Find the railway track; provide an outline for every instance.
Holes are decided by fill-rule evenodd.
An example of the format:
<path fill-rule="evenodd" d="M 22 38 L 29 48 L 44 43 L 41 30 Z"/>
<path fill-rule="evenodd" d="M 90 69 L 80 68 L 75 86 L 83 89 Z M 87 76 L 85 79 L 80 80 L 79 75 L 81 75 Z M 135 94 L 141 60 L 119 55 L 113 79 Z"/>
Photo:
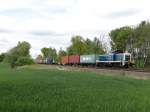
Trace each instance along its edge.
<path fill-rule="evenodd" d="M 131 71 L 136 72 L 141 72 L 150 73 L 150 71 L 146 70 L 133 68 L 128 68 L 130 69 L 125 69 L 125 71 L 130 71 L 133 72 Z"/>
<path fill-rule="evenodd" d="M 71 65 L 73 66 L 67 65 L 62 66 L 64 65 L 59 65 L 55 64 L 51 66 L 55 66 L 59 67 L 57 66 L 61 67 L 59 66 L 64 67 L 72 67 L 80 69 L 84 68 L 82 69 L 95 69 L 99 70 L 97 69 L 102 70 L 110 70 L 123 71 L 137 72 L 141 72 L 150 73 L 150 70 L 139 69 L 135 68 L 128 68 L 114 67 L 104 67 L 90 66 L 81 66 L 75 65 L 77 66 Z M 44 65 L 44 64 L 43 63 L 43 65 Z"/>
<path fill-rule="evenodd" d="M 150 77 L 150 71 L 146 71 L 141 69 L 131 68 L 126 69 L 124 68 L 113 68 L 115 67 L 111 68 L 106 67 L 108 68 L 106 68 L 102 67 L 104 68 L 94 67 L 79 67 L 75 66 L 77 67 L 73 67 L 67 66 L 69 67 L 69 71 L 87 71 L 94 72 L 100 74 L 104 74 L 121 76 L 125 76 L 141 79 L 149 79 Z"/>
<path fill-rule="evenodd" d="M 81 67 L 75 66 L 74 67 L 81 68 L 85 68 L 89 69 L 87 68 L 95 69 L 106 70 L 110 70 L 123 71 L 137 72 L 141 72 L 150 73 L 150 71 L 142 69 L 132 68 L 128 68 L 114 67 L 93 67 L 91 66 L 87 67 L 83 66 Z"/>
<path fill-rule="evenodd" d="M 141 69 L 132 68 L 124 69 L 126 68 L 121 68 L 111 67 L 113 68 L 107 67 L 103 67 L 99 68 L 101 67 L 87 66 L 72 66 L 64 65 L 66 66 L 56 65 L 46 65 L 48 66 L 43 66 L 43 68 L 46 67 L 44 68 L 48 67 L 46 68 L 50 69 L 48 68 L 61 70 L 68 71 L 79 71 L 88 72 L 92 72 L 102 75 L 104 74 L 105 76 L 105 74 L 108 75 L 126 76 L 135 78 L 144 79 L 149 79 L 150 77 L 150 71 L 143 70 Z"/>

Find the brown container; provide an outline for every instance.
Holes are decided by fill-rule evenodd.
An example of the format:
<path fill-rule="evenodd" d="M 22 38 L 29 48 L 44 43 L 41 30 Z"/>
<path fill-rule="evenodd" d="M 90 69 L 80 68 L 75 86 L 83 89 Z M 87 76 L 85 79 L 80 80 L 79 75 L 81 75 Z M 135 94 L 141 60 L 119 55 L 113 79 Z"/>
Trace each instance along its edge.
<path fill-rule="evenodd" d="M 70 56 L 69 57 L 69 64 L 79 64 L 80 62 L 80 56 L 78 55 L 72 55 Z"/>
<path fill-rule="evenodd" d="M 62 65 L 66 65 L 69 64 L 69 56 L 63 56 L 61 59 L 61 63 Z"/>

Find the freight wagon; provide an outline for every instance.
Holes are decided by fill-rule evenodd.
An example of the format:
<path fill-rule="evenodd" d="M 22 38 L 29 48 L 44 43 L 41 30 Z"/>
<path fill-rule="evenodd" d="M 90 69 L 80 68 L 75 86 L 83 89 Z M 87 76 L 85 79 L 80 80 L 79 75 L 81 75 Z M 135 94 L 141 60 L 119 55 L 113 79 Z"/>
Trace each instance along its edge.
<path fill-rule="evenodd" d="M 78 55 L 71 55 L 70 57 L 69 55 L 69 59 L 68 62 L 69 60 L 68 64 L 72 65 L 76 65 L 80 64 L 80 56 Z"/>
<path fill-rule="evenodd" d="M 81 55 L 80 58 L 80 64 L 83 65 L 95 65 L 96 63 L 96 61 L 98 57 L 98 55 Z"/>
<path fill-rule="evenodd" d="M 34 61 L 38 64 L 43 64 L 43 60 L 42 59 L 38 59 Z"/>
<path fill-rule="evenodd" d="M 43 60 L 43 64 L 53 64 L 53 60 L 49 58 L 47 58 Z"/>
<path fill-rule="evenodd" d="M 48 58 L 44 59 L 37 59 L 34 61 L 38 64 L 55 64 L 55 63 L 52 59 Z"/>
<path fill-rule="evenodd" d="M 63 56 L 61 59 L 61 65 L 65 65 L 69 64 L 69 56 Z"/>

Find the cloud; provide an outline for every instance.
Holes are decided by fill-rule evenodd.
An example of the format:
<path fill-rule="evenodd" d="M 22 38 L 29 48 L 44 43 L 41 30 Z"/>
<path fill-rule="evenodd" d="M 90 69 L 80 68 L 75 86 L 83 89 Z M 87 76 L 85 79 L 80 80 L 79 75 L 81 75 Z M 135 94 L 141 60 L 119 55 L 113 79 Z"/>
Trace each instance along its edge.
<path fill-rule="evenodd" d="M 127 25 L 134 25 L 139 24 L 141 20 L 145 20 L 149 19 L 150 15 L 149 11 L 150 9 L 149 4 L 149 0 L 91 0 L 42 0 L 44 1 L 38 0 L 0 0 L 0 52 L 4 52 L 16 45 L 18 41 L 28 41 L 32 45 L 31 54 L 35 57 L 39 53 L 42 47 L 50 47 L 48 46 L 55 47 L 58 51 L 60 47 L 65 48 L 70 45 L 70 40 L 72 35 L 80 35 L 84 37 L 84 38 L 88 38 L 93 39 L 94 37 L 98 37 L 103 33 L 107 35 L 109 31 L 115 28 Z M 106 36 L 105 39 L 108 40 L 108 36 Z"/>
<path fill-rule="evenodd" d="M 5 38 L 0 38 L 0 53 L 5 52 L 6 52 L 11 48 L 15 46 L 15 42 L 14 44 L 11 40 L 10 42 L 9 39 Z"/>
<path fill-rule="evenodd" d="M 15 16 L 19 14 L 20 16 L 20 14 L 25 15 L 33 12 L 29 9 L 27 8 L 14 8 L 12 9 L 7 9 L 0 11 L 1 16 L 2 15 L 11 16 Z"/>
<path fill-rule="evenodd" d="M 4 10 L 0 11 L 0 15 L 11 17 L 9 16 L 13 17 L 22 18 L 29 18 L 27 19 L 36 18 L 47 18 L 53 15 L 53 16 L 57 14 L 62 14 L 67 13 L 67 10 L 65 8 L 57 7 L 49 7 L 51 8 L 45 7 L 47 8 L 43 7 L 39 7 L 35 8 L 16 8 Z"/>
<path fill-rule="evenodd" d="M 32 35 L 37 36 L 56 36 L 54 37 L 61 36 L 65 36 L 69 34 L 65 33 L 59 33 L 51 31 L 34 31 L 30 32 Z"/>
<path fill-rule="evenodd" d="M 0 38 L 0 45 L 3 45 L 7 43 L 10 43 L 10 41 L 6 39 L 2 38 L 1 40 Z"/>
<path fill-rule="evenodd" d="M 8 29 L 0 28 L 0 33 L 12 33 L 13 31 Z"/>
<path fill-rule="evenodd" d="M 106 17 L 110 19 L 114 19 L 123 17 L 134 16 L 137 14 L 138 14 L 142 11 L 139 9 L 127 9 L 129 10 L 125 10 L 112 12 L 108 14 L 107 15 Z"/>

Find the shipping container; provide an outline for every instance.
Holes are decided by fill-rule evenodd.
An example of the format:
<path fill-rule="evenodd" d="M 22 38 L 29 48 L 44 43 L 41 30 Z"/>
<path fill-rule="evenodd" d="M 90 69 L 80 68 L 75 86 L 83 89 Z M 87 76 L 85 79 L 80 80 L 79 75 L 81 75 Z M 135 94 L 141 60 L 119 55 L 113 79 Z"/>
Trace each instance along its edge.
<path fill-rule="evenodd" d="M 96 61 L 98 57 L 97 55 L 81 55 L 80 58 L 80 63 L 83 64 L 96 64 Z"/>
<path fill-rule="evenodd" d="M 114 54 L 108 54 L 104 55 L 100 55 L 99 57 L 99 60 L 97 61 L 103 62 L 114 61 Z"/>
<path fill-rule="evenodd" d="M 38 64 L 43 64 L 43 60 L 42 59 L 38 59 L 34 61 Z"/>
<path fill-rule="evenodd" d="M 63 56 L 61 59 L 61 63 L 62 65 L 66 65 L 69 64 L 69 56 Z"/>
<path fill-rule="evenodd" d="M 69 64 L 79 64 L 80 62 L 80 56 L 78 55 L 72 55 L 70 56 L 69 57 Z"/>
<path fill-rule="evenodd" d="M 43 60 L 44 64 L 52 64 L 52 59 L 48 58 L 47 58 Z"/>

